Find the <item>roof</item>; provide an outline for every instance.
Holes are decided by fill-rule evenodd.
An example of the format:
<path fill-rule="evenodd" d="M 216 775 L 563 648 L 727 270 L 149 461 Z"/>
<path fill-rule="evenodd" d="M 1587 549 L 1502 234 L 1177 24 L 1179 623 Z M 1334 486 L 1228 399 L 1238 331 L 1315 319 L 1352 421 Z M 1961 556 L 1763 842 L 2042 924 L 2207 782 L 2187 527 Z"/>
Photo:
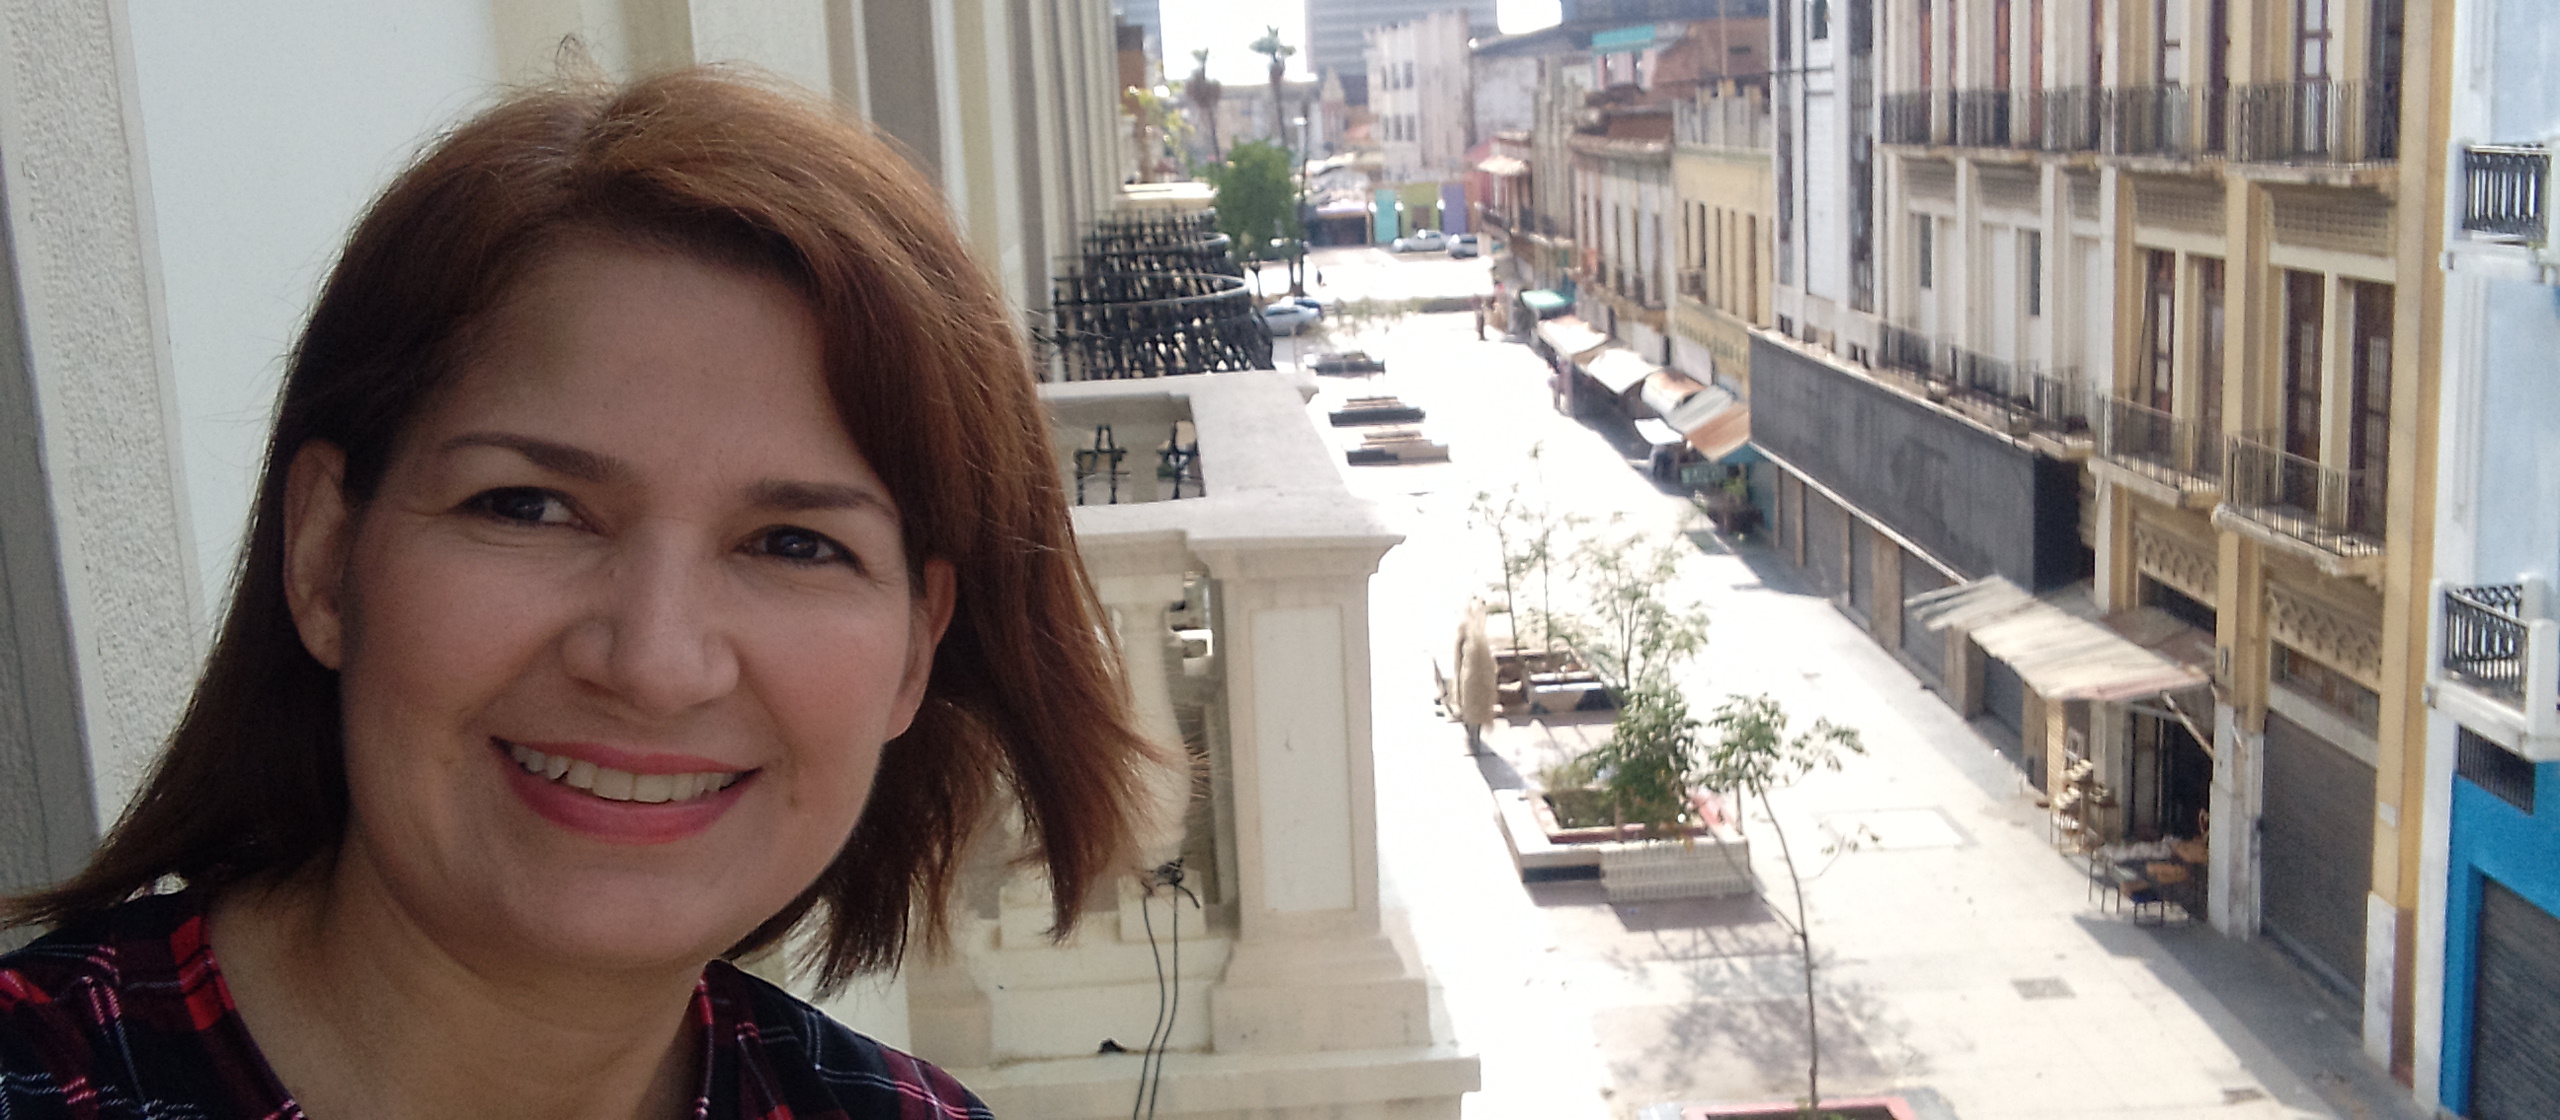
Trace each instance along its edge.
<path fill-rule="evenodd" d="M 1729 400 L 1692 425 L 1682 429 L 1689 444 L 1710 461 L 1722 461 L 1747 447 L 1751 436 L 1750 410 L 1746 401 Z"/>
<path fill-rule="evenodd" d="M 1609 337 L 1592 328 L 1577 316 L 1568 315 L 1545 320 L 1537 326 L 1537 335 L 1559 354 L 1578 359 L 1587 352 L 1610 344 Z"/>
<path fill-rule="evenodd" d="M 2180 663 L 2129 638 L 2097 620 L 2077 615 L 2054 603 L 2037 598 L 2001 576 L 1991 576 L 1916 596 L 1906 602 L 1906 623 L 1916 622 L 1931 630 L 1962 630 L 1989 655 L 2006 663 L 2046 700 L 2125 701 L 2201 686 L 2209 680 L 2198 666 Z"/>
<path fill-rule="evenodd" d="M 1514 157 L 1497 155 L 1483 160 L 1475 165 L 1477 169 L 1492 175 L 1505 177 L 1526 174 L 1529 170 L 1529 165 L 1524 161 Z"/>
<path fill-rule="evenodd" d="M 1573 302 L 1556 292 L 1548 289 L 1533 289 L 1520 292 L 1520 301 L 1543 317 L 1558 311 L 1570 308 Z"/>
<path fill-rule="evenodd" d="M 1661 420 L 1647 418 L 1634 421 L 1634 426 L 1638 434 L 1652 447 L 1678 446 L 1684 442 L 1683 436 Z"/>
<path fill-rule="evenodd" d="M 1707 391 L 1706 387 L 1679 370 L 1666 368 L 1657 370 L 1646 379 L 1640 394 L 1640 400 L 1655 414 L 1668 420 L 1687 402 Z"/>
<path fill-rule="evenodd" d="M 1578 360 L 1584 372 L 1614 395 L 1623 395 L 1631 388 L 1643 382 L 1653 373 L 1660 368 L 1626 347 L 1613 344 Z"/>

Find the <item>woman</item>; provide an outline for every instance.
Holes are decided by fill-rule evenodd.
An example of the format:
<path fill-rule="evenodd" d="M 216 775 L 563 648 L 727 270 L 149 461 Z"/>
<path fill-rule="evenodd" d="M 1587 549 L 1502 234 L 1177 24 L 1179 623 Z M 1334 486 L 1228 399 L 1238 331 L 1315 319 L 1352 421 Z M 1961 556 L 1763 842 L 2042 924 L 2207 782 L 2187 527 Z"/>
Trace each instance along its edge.
<path fill-rule="evenodd" d="M 376 200 L 326 283 L 287 374 L 238 589 L 194 700 L 151 780 L 79 877 L 11 904 L 10 919 L 55 931 L 0 963 L 0 1116 L 958 1117 L 983 1111 L 941 1072 L 854 1035 L 722 961 L 774 946 L 800 924 L 823 987 L 898 962 L 912 927 L 936 939 L 964 843 L 1012 797 L 1066 929 L 1094 883 L 1123 866 L 1152 752 L 1137 736 L 1072 535 L 1027 364 L 997 296 L 969 260 L 928 185 L 870 134 L 795 96 L 699 70 L 616 88 L 568 85 L 518 96 L 450 134 Z"/>

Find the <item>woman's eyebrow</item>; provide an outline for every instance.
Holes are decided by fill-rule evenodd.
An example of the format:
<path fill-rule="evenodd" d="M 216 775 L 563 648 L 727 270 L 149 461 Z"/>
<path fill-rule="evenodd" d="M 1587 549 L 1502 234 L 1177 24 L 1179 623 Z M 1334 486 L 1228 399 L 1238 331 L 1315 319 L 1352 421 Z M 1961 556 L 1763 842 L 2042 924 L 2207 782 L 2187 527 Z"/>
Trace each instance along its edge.
<path fill-rule="evenodd" d="M 468 447 L 491 447 L 514 451 L 545 470 L 589 482 L 605 483 L 627 476 L 630 472 L 626 463 L 612 457 L 572 446 L 525 436 L 496 432 L 470 432 L 448 439 L 438 448 L 441 453 Z"/>

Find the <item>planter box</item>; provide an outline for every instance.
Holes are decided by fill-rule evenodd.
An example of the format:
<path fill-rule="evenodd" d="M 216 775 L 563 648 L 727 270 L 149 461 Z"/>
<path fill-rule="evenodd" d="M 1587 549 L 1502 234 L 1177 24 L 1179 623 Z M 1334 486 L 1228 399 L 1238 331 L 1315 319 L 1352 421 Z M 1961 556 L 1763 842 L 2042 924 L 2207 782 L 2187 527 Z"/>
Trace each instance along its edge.
<path fill-rule="evenodd" d="M 1828 1116 L 1836 1114 L 1850 1120 L 1916 1120 L 1917 1112 L 1901 1097 L 1827 1099 L 1816 1115 Z M 1679 1120 L 1797 1120 L 1802 1114 L 1797 1104 L 1774 1104 L 1739 1106 L 1693 1106 L 1680 1110 Z"/>
<path fill-rule="evenodd" d="M 1614 842 L 1601 845 L 1600 860 L 1601 876 L 1607 899 L 1613 903 L 1720 897 L 1752 893 L 1756 885 L 1751 869 L 1748 840 L 1738 835 L 1718 836 L 1703 839 Z"/>

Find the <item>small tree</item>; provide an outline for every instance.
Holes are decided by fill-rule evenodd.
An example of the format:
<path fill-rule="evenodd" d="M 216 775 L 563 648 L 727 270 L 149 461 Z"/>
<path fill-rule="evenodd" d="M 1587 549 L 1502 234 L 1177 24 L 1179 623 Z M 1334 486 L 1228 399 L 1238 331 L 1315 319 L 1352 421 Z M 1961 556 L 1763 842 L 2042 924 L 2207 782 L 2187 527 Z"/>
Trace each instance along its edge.
<path fill-rule="evenodd" d="M 1549 623 L 1602 680 L 1623 707 L 1638 687 L 1653 680 L 1668 680 L 1673 669 L 1705 648 L 1708 621 L 1704 610 L 1672 601 L 1665 589 L 1677 579 L 1682 550 L 1675 545 L 1649 540 L 1640 534 L 1584 540 L 1571 553 L 1585 602 L 1583 611 L 1552 617 Z"/>
<path fill-rule="evenodd" d="M 1818 719 L 1808 730 L 1790 735 L 1790 719 L 1776 700 L 1762 696 L 1730 696 L 1706 721 L 1716 738 L 1706 748 L 1703 782 L 1711 788 L 1757 799 L 1768 818 L 1793 889 L 1794 913 L 1792 921 L 1773 908 L 1798 944 L 1803 971 L 1806 1006 L 1808 1094 L 1802 1115 L 1813 1117 L 1820 1109 L 1818 1018 L 1814 979 L 1815 966 L 1801 875 L 1791 853 L 1786 833 L 1768 802 L 1768 791 L 1785 786 L 1818 769 L 1840 770 L 1843 754 L 1862 754 L 1865 750 L 1855 730 Z"/>
<path fill-rule="evenodd" d="M 1492 531 L 1499 549 L 1503 603 L 1512 623 L 1514 648 L 1525 642 L 1524 613 L 1517 605 L 1519 586 L 1532 572 L 1538 576 L 1539 606 L 1534 613 L 1540 627 L 1540 650 L 1553 647 L 1552 566 L 1558 555 L 1560 539 L 1578 530 L 1588 519 L 1577 513 L 1558 514 L 1543 496 L 1549 492 L 1542 484 L 1536 488 L 1543 498 L 1534 505 L 1524 499 L 1522 485 L 1515 482 L 1498 502 L 1493 491 L 1479 491 L 1469 509 L 1477 524 Z M 1527 453 L 1534 470 L 1542 470 L 1543 443 L 1533 444 Z"/>
<path fill-rule="evenodd" d="M 1289 155 L 1284 149 L 1258 141 L 1242 141 L 1230 151 L 1228 161 L 1212 170 L 1218 225 L 1232 240 L 1231 250 L 1240 264 L 1251 266 L 1274 255 L 1273 241 L 1293 241 L 1302 236 L 1292 188 Z"/>

